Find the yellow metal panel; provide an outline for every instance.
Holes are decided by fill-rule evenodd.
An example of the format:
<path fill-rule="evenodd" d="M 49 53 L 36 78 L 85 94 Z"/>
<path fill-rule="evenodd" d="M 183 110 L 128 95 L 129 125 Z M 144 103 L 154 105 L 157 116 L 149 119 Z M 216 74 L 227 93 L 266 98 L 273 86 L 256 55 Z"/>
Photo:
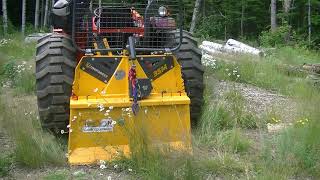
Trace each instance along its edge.
<path fill-rule="evenodd" d="M 70 102 L 70 128 L 68 150 L 70 164 L 84 164 L 95 163 L 100 160 L 112 160 L 121 155 L 130 156 L 131 149 L 146 143 L 153 146 L 168 147 L 176 150 L 187 151 L 191 152 L 190 119 L 190 112 L 189 108 L 190 100 L 185 93 L 183 80 L 181 76 L 181 68 L 176 59 L 174 57 L 174 67 L 157 79 L 152 82 L 153 89 L 151 94 L 145 99 L 138 101 L 139 107 L 138 113 L 134 115 L 131 109 L 132 101 L 129 96 L 129 86 L 128 73 L 131 66 L 135 64 L 138 78 L 147 78 L 146 74 L 139 64 L 137 60 L 131 61 L 125 56 L 117 56 L 122 60 L 108 83 L 104 83 L 80 69 L 80 65 L 77 66 L 73 88 L 73 96 Z M 115 73 L 119 71 L 125 72 L 125 78 L 119 79 L 115 79 Z M 145 57 L 165 57 L 163 56 L 142 56 Z M 91 58 L 102 57 L 104 56 L 94 56 Z M 145 143 L 138 143 L 143 141 Z"/>

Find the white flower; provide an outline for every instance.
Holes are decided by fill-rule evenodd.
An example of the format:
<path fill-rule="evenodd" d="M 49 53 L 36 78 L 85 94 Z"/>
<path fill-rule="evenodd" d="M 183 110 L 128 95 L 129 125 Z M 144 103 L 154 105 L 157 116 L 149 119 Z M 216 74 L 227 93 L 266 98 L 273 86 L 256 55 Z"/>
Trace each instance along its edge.
<path fill-rule="evenodd" d="M 118 165 L 114 165 L 114 168 L 117 169 L 118 167 Z"/>
<path fill-rule="evenodd" d="M 103 160 L 101 160 L 100 159 L 99 164 L 104 165 L 107 163 Z"/>
<path fill-rule="evenodd" d="M 69 133 L 72 133 L 73 130 L 71 129 L 70 128 Z"/>
<path fill-rule="evenodd" d="M 106 91 L 104 90 L 100 92 L 102 93 L 100 94 L 105 95 L 106 93 Z"/>
<path fill-rule="evenodd" d="M 110 110 L 106 110 L 106 113 L 110 113 Z"/>
<path fill-rule="evenodd" d="M 228 76 L 231 76 L 231 73 L 228 73 Z"/>
<path fill-rule="evenodd" d="M 132 169 L 130 168 L 127 170 L 130 172 L 132 172 Z"/>
<path fill-rule="evenodd" d="M 110 110 L 114 110 L 112 109 L 115 107 L 111 106 L 109 108 Z"/>
<path fill-rule="evenodd" d="M 101 170 L 106 169 L 106 165 L 105 164 L 101 164 L 100 167 L 100 169 L 103 169 Z"/>
<path fill-rule="evenodd" d="M 65 133 L 64 130 L 61 130 L 60 133 L 63 134 Z"/>
<path fill-rule="evenodd" d="M 130 108 L 126 108 L 125 112 L 126 111 L 130 111 Z"/>
<path fill-rule="evenodd" d="M 77 119 L 77 116 L 75 116 L 72 118 Z"/>
<path fill-rule="evenodd" d="M 109 113 L 105 113 L 104 116 L 109 116 Z"/>
<path fill-rule="evenodd" d="M 240 76 L 241 75 L 237 75 L 238 79 Z"/>
<path fill-rule="evenodd" d="M 67 124 L 67 128 L 70 128 L 70 123 L 68 126 Z"/>
<path fill-rule="evenodd" d="M 149 113 L 148 112 L 148 109 L 145 109 L 145 114 Z"/>
<path fill-rule="evenodd" d="M 98 93 L 98 90 L 100 89 L 96 88 L 92 91 L 96 93 L 97 91 Z"/>

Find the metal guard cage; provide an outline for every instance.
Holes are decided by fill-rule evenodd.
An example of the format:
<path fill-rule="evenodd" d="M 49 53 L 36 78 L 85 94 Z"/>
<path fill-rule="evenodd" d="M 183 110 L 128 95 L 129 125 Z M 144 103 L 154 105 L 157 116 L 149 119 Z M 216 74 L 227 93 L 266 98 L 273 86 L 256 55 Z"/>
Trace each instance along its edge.
<path fill-rule="evenodd" d="M 182 43 L 182 30 L 183 26 L 182 7 L 182 0 L 145 0 L 147 3 L 141 3 L 125 1 L 119 2 L 113 2 L 116 0 L 74 0 L 73 2 L 72 37 L 76 46 L 80 51 L 84 52 L 88 51 L 93 52 L 101 52 L 120 51 L 126 48 L 130 36 L 134 37 L 135 41 L 136 51 L 175 51 L 179 49 Z M 160 13 L 160 9 L 162 9 L 162 14 Z"/>

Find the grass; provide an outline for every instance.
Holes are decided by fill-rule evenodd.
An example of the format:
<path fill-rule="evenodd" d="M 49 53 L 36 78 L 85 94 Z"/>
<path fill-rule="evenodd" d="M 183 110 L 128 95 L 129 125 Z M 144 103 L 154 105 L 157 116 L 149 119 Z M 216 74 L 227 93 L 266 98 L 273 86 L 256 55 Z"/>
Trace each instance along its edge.
<path fill-rule="evenodd" d="M 3 119 L 0 123 L 0 126 L 3 127 L 12 139 L 15 145 L 14 153 L 14 157 L 15 161 L 24 166 L 35 168 L 40 167 L 51 165 L 58 165 L 56 166 L 64 165 L 65 161 L 64 153 L 62 145 L 59 144 L 53 135 L 42 131 L 39 124 L 39 120 L 37 120 L 35 113 L 31 107 L 33 107 L 30 102 L 20 101 L 19 103 L 19 98 L 13 99 L 13 97 L 6 97 L 2 103 L 8 105 L 4 107 L 2 113 Z M 13 100 L 18 102 L 9 102 Z"/>
<path fill-rule="evenodd" d="M 43 176 L 43 180 L 65 180 L 70 179 L 70 178 L 67 171 L 63 170 L 55 172 L 49 174 L 44 177 Z"/>
<path fill-rule="evenodd" d="M 319 157 L 320 149 L 319 140 L 320 132 L 319 127 L 320 113 L 319 109 L 320 95 L 319 87 L 316 87 L 305 79 L 307 75 L 303 73 L 289 73 L 281 67 L 295 65 L 301 65 L 304 63 L 320 63 L 320 54 L 300 48 L 295 49 L 287 47 L 283 47 L 274 51 L 270 56 L 258 60 L 247 56 L 237 56 L 237 59 L 232 59 L 228 62 L 220 62 L 213 68 L 209 68 L 209 72 L 213 73 L 220 79 L 251 84 L 266 89 L 272 90 L 288 96 L 298 102 L 298 119 L 290 120 L 296 125 L 273 137 L 271 143 L 268 138 L 261 142 L 268 144 L 261 151 L 253 155 L 252 162 L 254 163 L 257 179 L 289 179 L 293 177 L 298 177 L 302 178 L 309 177 L 320 177 L 320 161 Z M 231 106 L 232 112 L 240 117 L 242 104 L 241 103 L 241 97 L 237 97 L 237 92 L 226 93 L 226 98 L 234 102 L 239 101 L 236 106 Z M 267 122 L 272 121 L 271 115 L 276 121 L 281 117 L 273 111 L 270 111 Z M 212 113 L 212 110 L 205 110 L 204 115 L 206 120 L 206 113 Z M 219 120 L 224 119 L 221 115 Z M 227 147 L 222 149 L 228 149 Z"/>
<path fill-rule="evenodd" d="M 10 173 L 12 162 L 12 158 L 8 156 L 0 155 L 0 178 L 8 176 Z"/>
<path fill-rule="evenodd" d="M 320 176 L 320 141 L 319 112 L 320 93 L 318 89 L 305 80 L 306 73 L 291 73 L 282 67 L 289 65 L 299 65 L 305 63 L 319 63 L 320 54 L 301 48 L 282 47 L 273 51 L 268 57 L 256 59 L 248 56 L 241 56 L 233 57 L 230 62 L 218 62 L 214 68 L 208 68 L 207 73 L 212 74 L 219 79 L 234 82 L 246 83 L 283 94 L 298 101 L 298 119 L 292 119 L 295 125 L 277 135 L 268 135 L 259 142 L 251 140 L 245 135 L 249 130 L 265 132 L 265 123 L 272 122 L 272 118 L 280 119 L 280 115 L 272 109 L 264 119 L 258 119 L 254 114 L 250 113 L 244 108 L 246 103 L 244 98 L 235 86 L 229 91 L 225 93 L 218 101 L 212 102 L 213 95 L 211 93 L 214 86 L 210 81 L 207 85 L 206 102 L 199 125 L 193 134 L 193 144 L 194 150 L 193 155 L 181 153 L 164 153 L 159 150 L 146 147 L 144 141 L 136 141 L 131 144 L 133 150 L 131 159 L 123 158 L 111 163 L 111 165 L 119 165 L 118 171 L 124 171 L 138 179 L 208 179 L 212 178 L 239 179 L 289 179 L 295 177 L 302 179 L 308 177 L 315 178 Z M 35 109 L 30 102 L 20 101 L 19 96 L 15 97 L 10 96 L 7 89 L 1 93 L 6 93 L 2 98 L 4 106 L 0 107 L 2 120 L 0 125 L 5 127 L 15 144 L 15 148 L 12 157 L 0 157 L 0 175 L 7 176 L 13 163 L 18 163 L 23 166 L 37 168 L 52 165 L 60 166 L 65 164 L 64 147 L 50 134 L 43 132 L 40 127 L 35 113 L 29 114 Z M 32 94 L 34 90 L 34 82 L 33 67 L 28 69 L 31 63 L 27 61 L 33 59 L 34 51 L 34 45 L 21 43 L 21 39 L 12 37 L 8 43 L 0 46 L 0 81 L 12 81 L 12 87 L 17 94 Z M 48 174 L 44 179 L 68 179 L 69 175 L 64 170 Z"/>

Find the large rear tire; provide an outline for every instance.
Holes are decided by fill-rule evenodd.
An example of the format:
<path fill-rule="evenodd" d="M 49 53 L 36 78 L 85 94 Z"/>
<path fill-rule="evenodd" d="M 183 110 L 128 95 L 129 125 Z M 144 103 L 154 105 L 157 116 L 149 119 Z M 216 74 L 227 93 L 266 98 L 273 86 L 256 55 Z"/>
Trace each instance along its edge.
<path fill-rule="evenodd" d="M 176 56 L 182 68 L 182 72 L 185 85 L 186 91 L 188 95 L 191 100 L 190 110 L 191 114 L 191 119 L 192 125 L 197 125 L 198 120 L 201 114 L 203 103 L 204 101 L 203 97 L 204 87 L 203 79 L 204 69 L 201 62 L 202 55 L 201 51 L 198 47 L 198 43 L 192 35 L 192 34 L 186 31 L 183 31 L 183 42 L 179 51 L 175 52 L 175 56 Z M 176 41 L 179 42 L 180 38 L 180 33 L 176 31 Z"/>
<path fill-rule="evenodd" d="M 54 33 L 41 38 L 38 42 L 36 53 L 36 88 L 39 114 L 42 127 L 55 133 L 57 133 L 61 130 L 66 130 L 69 119 L 70 109 L 69 107 L 70 103 L 70 98 L 72 91 L 72 86 L 74 78 L 74 73 L 76 65 L 76 50 L 73 45 L 72 41 L 67 35 Z"/>

